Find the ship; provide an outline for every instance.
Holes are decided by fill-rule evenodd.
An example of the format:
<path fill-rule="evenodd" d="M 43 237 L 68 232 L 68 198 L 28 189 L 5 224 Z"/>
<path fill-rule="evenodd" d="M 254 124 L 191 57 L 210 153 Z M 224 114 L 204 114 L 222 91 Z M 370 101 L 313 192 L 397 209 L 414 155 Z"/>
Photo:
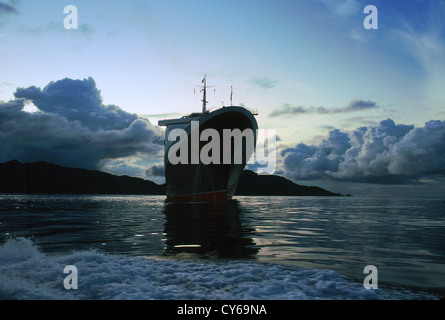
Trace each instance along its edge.
<path fill-rule="evenodd" d="M 164 149 L 165 153 L 164 158 L 166 186 L 166 201 L 172 202 L 222 203 L 233 197 L 243 170 L 255 150 L 257 139 L 258 124 L 255 118 L 257 111 L 240 106 L 232 106 L 233 90 L 231 90 L 230 105 L 217 108 L 207 109 L 206 93 L 208 88 L 206 76 L 204 76 L 200 89 L 203 95 L 201 112 L 194 112 L 180 118 L 159 120 L 157 125 L 166 127 L 165 132 Z"/>

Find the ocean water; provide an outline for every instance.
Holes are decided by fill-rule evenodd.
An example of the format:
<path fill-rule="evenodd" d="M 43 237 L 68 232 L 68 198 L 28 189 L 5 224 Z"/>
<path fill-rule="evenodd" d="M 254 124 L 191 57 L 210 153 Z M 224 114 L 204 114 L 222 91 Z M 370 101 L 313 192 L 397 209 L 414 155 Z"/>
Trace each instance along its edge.
<path fill-rule="evenodd" d="M 302 299 L 439 299 L 445 295 L 445 205 L 441 199 L 341 197 L 238 197 L 224 205 L 200 204 L 167 204 L 163 196 L 47 195 L 0 195 L 0 298 L 5 299 L 233 299 L 295 300 Z M 68 275 L 63 272 L 66 265 L 74 265 L 78 271 L 78 289 L 65 290 L 64 280 Z M 367 275 L 363 268 L 371 264 L 377 268 L 378 289 L 366 289 L 363 284 Z"/>

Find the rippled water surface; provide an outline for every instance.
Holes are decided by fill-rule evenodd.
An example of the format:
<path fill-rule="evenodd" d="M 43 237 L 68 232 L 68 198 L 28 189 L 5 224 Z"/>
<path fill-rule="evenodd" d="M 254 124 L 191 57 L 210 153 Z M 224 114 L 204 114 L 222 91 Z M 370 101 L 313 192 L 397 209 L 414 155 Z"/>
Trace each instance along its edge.
<path fill-rule="evenodd" d="M 363 281 L 363 268 L 368 265 L 377 266 L 379 282 L 407 286 L 428 287 L 445 287 L 445 204 L 439 199 L 340 197 L 240 197 L 224 205 L 166 204 L 163 196 L 16 195 L 0 195 L 0 243 L 5 244 L 15 238 L 27 238 L 43 252 L 53 255 L 96 249 L 100 252 L 136 257 L 147 257 L 159 259 L 191 259 L 195 261 L 226 262 L 265 262 L 279 265 L 331 270 L 356 280 Z"/>

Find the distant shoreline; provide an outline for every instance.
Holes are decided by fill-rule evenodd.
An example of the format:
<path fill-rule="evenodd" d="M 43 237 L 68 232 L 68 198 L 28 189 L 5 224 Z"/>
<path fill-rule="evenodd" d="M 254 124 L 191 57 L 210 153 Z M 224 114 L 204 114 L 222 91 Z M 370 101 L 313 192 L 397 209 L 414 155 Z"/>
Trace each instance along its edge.
<path fill-rule="evenodd" d="M 140 178 L 125 176 L 118 176 L 100 171 L 65 167 L 42 161 L 27 163 L 23 163 L 16 160 L 0 163 L 0 193 L 11 194 L 75 194 L 118 195 L 166 195 L 166 189 L 165 184 L 160 185 L 148 180 Z M 344 196 L 338 193 L 331 192 L 319 187 L 298 185 L 283 177 L 274 175 L 260 175 L 248 170 L 244 170 L 239 182 L 235 196 Z"/>

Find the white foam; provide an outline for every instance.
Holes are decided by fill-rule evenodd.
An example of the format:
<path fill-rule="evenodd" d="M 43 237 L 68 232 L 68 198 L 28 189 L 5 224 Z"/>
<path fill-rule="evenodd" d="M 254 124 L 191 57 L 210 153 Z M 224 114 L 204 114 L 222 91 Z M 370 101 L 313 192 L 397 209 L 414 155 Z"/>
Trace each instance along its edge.
<path fill-rule="evenodd" d="M 213 262 L 209 263 L 189 260 L 161 260 L 105 254 L 95 251 L 80 251 L 58 256 L 54 256 L 42 253 L 32 241 L 24 238 L 10 239 L 0 247 L 0 298 L 7 299 L 189 299 L 219 299 L 230 300 L 263 299 L 267 300 L 296 299 L 417 299 L 421 298 L 432 299 L 436 297 L 405 290 L 401 291 L 365 290 L 362 283 L 349 280 L 331 270 L 322 270 L 253 262 L 238 261 L 217 263 Z M 63 271 L 66 265 L 75 265 L 78 270 L 78 290 L 66 290 L 63 285 L 63 280 L 67 275 Z"/>

